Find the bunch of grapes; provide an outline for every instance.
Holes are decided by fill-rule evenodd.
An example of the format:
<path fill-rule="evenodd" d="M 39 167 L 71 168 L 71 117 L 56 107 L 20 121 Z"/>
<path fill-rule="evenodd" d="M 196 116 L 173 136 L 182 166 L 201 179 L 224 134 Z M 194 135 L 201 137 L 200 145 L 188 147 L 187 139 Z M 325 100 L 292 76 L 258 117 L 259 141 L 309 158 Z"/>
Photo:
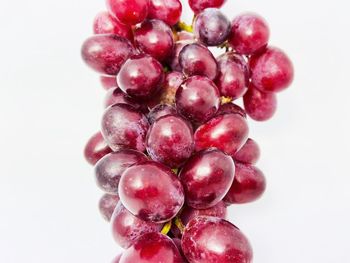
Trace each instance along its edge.
<path fill-rule="evenodd" d="M 259 145 L 248 134 L 247 116 L 257 121 L 267 121 L 275 113 L 277 104 L 276 93 L 285 89 L 291 84 L 293 77 L 293 65 L 283 50 L 268 45 L 269 35 L 268 25 L 262 17 L 251 13 L 242 14 L 231 21 L 218 9 L 224 5 L 225 0 L 189 0 L 189 4 L 195 14 L 192 26 L 180 21 L 182 6 L 180 0 L 107 0 L 107 12 L 98 13 L 94 22 L 94 35 L 86 40 L 82 48 L 82 56 L 86 64 L 101 74 L 101 81 L 107 92 L 101 130 L 89 140 L 85 150 L 86 159 L 95 167 L 96 182 L 105 193 L 100 202 L 100 210 L 105 219 L 111 222 L 114 239 L 125 251 L 112 262 L 125 263 L 177 263 L 181 262 L 198 263 L 251 263 L 253 256 L 251 245 L 243 233 L 234 225 L 226 220 L 227 207 L 233 204 L 243 204 L 257 200 L 265 192 L 266 182 L 263 172 L 255 166 L 260 156 Z M 212 53 L 214 49 L 221 54 L 215 57 Z M 237 105 L 242 98 L 244 107 Z"/>

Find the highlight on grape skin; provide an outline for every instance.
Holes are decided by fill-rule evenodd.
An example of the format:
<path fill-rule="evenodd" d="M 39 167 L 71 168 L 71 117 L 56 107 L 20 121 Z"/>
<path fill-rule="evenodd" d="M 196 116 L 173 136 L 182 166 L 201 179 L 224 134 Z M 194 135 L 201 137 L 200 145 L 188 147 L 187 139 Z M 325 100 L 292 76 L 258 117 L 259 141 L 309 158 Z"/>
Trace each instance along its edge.
<path fill-rule="evenodd" d="M 92 21 L 92 33 L 83 44 L 81 51 L 83 61 L 95 72 L 105 93 L 104 108 L 101 124 L 85 146 L 84 153 L 87 162 L 95 167 L 95 182 L 103 193 L 98 203 L 99 212 L 106 221 L 110 221 L 112 237 L 125 250 L 113 259 L 114 263 L 253 263 L 253 248 L 245 234 L 231 222 L 228 213 L 231 205 L 242 205 L 259 200 L 268 189 L 266 178 L 258 163 L 261 156 L 260 143 L 248 128 L 253 121 L 263 122 L 272 119 L 277 113 L 277 101 L 280 92 L 285 91 L 291 86 L 294 76 L 294 68 L 291 60 L 285 51 L 268 43 L 274 25 L 270 24 L 259 14 L 247 12 L 231 17 L 225 0 L 190 0 L 186 3 L 179 0 L 106 0 L 106 10 L 96 14 Z M 193 12 L 192 24 L 182 23 L 182 12 L 187 5 Z"/>

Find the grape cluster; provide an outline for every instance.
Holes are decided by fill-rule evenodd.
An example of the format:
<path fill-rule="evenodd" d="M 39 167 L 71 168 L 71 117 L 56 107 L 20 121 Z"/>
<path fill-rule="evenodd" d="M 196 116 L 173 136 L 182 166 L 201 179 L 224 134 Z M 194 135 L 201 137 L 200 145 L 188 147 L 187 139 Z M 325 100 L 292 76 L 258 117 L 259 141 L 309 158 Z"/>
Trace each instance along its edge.
<path fill-rule="evenodd" d="M 260 156 L 259 146 L 249 135 L 247 116 L 257 121 L 265 121 L 271 118 L 276 110 L 277 102 L 276 93 L 286 89 L 293 81 L 293 67 L 291 61 L 282 50 L 268 45 L 270 31 L 265 20 L 258 15 L 250 13 L 242 14 L 231 21 L 218 9 L 224 4 L 225 0 L 189 0 L 189 4 L 195 14 L 192 26 L 180 21 L 182 6 L 180 0 L 107 0 L 107 11 L 97 14 L 93 25 L 94 35 L 86 40 L 82 48 L 82 57 L 85 63 L 101 75 L 101 83 L 107 92 L 101 130 L 91 138 L 85 149 L 85 155 L 89 163 L 95 166 L 96 184 L 106 193 L 100 200 L 100 210 L 105 219 L 111 222 L 113 236 L 116 242 L 126 250 L 112 262 L 123 263 L 181 263 L 252 263 L 253 253 L 249 241 L 237 227 L 226 220 L 227 207 L 233 204 L 243 204 L 257 200 L 265 191 L 266 181 L 263 173 L 255 166 Z M 217 47 L 221 54 L 214 57 L 211 47 Z M 237 105 L 242 98 L 244 108 Z"/>

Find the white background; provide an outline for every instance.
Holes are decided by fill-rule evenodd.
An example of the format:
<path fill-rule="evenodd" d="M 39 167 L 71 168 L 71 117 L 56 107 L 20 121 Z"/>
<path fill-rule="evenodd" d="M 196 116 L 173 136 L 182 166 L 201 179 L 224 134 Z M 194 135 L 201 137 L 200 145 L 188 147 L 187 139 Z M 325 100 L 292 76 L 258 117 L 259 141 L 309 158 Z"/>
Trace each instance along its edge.
<path fill-rule="evenodd" d="M 104 9 L 104 0 L 61 0 L 57 1 L 43 0 L 1 0 L 0 5 L 0 175 L 0 262 L 9 263 L 60 263 L 64 262 L 107 263 L 121 251 L 110 236 L 109 226 L 101 219 L 96 207 L 101 193 L 94 184 L 92 168 L 83 161 L 82 151 L 87 139 L 98 130 L 104 93 L 98 82 L 98 76 L 82 63 L 80 57 L 80 45 L 91 33 L 91 22 L 97 12 Z M 251 123 L 251 136 L 260 143 L 263 155 L 258 166 L 264 171 L 268 179 L 268 190 L 264 198 L 255 204 L 230 208 L 230 219 L 245 232 L 253 244 L 256 263 L 316 263 L 350 262 L 349 246 L 350 240 L 350 173 L 349 169 L 350 145 L 349 139 L 350 89 L 349 83 L 350 59 L 349 53 L 350 41 L 349 33 L 350 21 L 348 0 L 325 1 L 229 0 L 224 10 L 230 17 L 247 10 L 258 12 L 268 20 L 272 31 L 271 43 L 286 50 L 295 63 L 296 77 L 293 87 L 279 95 L 279 109 L 274 119 L 266 123 Z"/>

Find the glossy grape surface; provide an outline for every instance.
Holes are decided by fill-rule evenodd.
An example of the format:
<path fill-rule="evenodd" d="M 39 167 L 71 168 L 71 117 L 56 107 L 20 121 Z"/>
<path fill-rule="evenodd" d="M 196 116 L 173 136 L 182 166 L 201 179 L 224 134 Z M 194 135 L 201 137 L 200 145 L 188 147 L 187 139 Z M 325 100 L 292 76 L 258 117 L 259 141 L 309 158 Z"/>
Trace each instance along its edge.
<path fill-rule="evenodd" d="M 127 169 L 122 176 L 119 185 L 119 192 L 120 198 L 124 206 L 133 214 L 146 221 L 150 221 L 158 223 L 163 223 L 168 221 L 175 217 L 184 204 L 184 192 L 181 183 L 171 169 L 159 163 L 150 161 L 135 165 Z"/>
<path fill-rule="evenodd" d="M 267 46 L 269 39 L 270 33 L 269 28 L 266 22 L 263 18 L 256 14 L 251 14 L 243 14 L 235 18 L 232 23 L 231 35 L 229 40 L 229 44 L 234 48 L 234 50 L 240 54 L 249 55 L 254 53 L 258 51 Z"/>
<path fill-rule="evenodd" d="M 247 115 L 244 109 L 243 109 L 239 106 L 237 104 L 231 103 L 228 103 L 221 105 L 217 113 L 217 115 L 221 115 L 233 113 L 234 114 L 238 114 L 245 118 L 247 117 Z"/>
<path fill-rule="evenodd" d="M 225 220 L 213 217 L 197 217 L 189 222 L 182 237 L 182 247 L 185 255 L 189 262 L 194 263 L 251 263 L 253 258 L 251 245 L 248 240 L 241 231 L 232 224 Z"/>
<path fill-rule="evenodd" d="M 148 117 L 149 123 L 152 124 L 157 120 L 162 117 L 164 116 L 177 114 L 177 112 L 175 108 L 167 104 L 159 104 L 159 105 L 155 107 L 149 112 Z"/>
<path fill-rule="evenodd" d="M 103 74 L 112 75 L 116 75 L 119 71 L 124 62 L 133 54 L 134 50 L 132 44 L 125 38 L 115 35 L 111 34 L 109 35 L 96 35 L 89 38 L 85 41 L 82 47 L 81 54 L 83 59 L 87 65 L 96 71 Z"/>
<path fill-rule="evenodd" d="M 291 61 L 287 55 L 281 50 L 277 48 L 273 47 L 268 47 L 266 50 L 251 57 L 249 62 L 252 74 L 252 84 L 257 88 L 264 92 L 279 92 L 289 87 L 293 80 L 294 76 L 294 72 L 293 65 Z"/>
<path fill-rule="evenodd" d="M 241 116 L 237 114 L 223 114 L 225 115 L 220 115 L 212 119 L 198 128 L 194 135 L 195 143 L 195 147 L 197 151 L 210 148 L 215 147 L 228 154 L 232 156 L 242 147 L 248 138 L 249 129 L 246 120 Z"/>
<path fill-rule="evenodd" d="M 194 22 L 194 30 L 196 38 L 202 43 L 208 46 L 216 46 L 220 45 L 226 41 L 230 33 L 231 29 L 231 24 L 227 17 L 218 9 L 214 8 L 209 8 L 200 13 L 199 13 Z"/>
<path fill-rule="evenodd" d="M 185 117 L 192 122 L 197 123 L 202 123 L 208 120 L 214 116 L 217 112 L 219 108 L 220 104 L 220 94 L 218 89 L 214 83 L 209 79 L 205 77 L 199 76 L 193 76 L 184 81 L 183 83 L 177 91 L 176 96 L 176 107 L 179 113 Z"/>
<path fill-rule="evenodd" d="M 133 107 L 129 105 L 125 104 L 115 104 L 108 108 L 105 112 L 102 119 L 102 133 L 108 144 L 113 150 L 126 149 L 133 149 L 144 153 L 145 147 L 145 140 L 149 125 L 147 118 L 141 112 L 137 110 Z"/>
<path fill-rule="evenodd" d="M 235 171 L 235 166 L 231 157 L 216 149 L 212 149 L 204 151 L 198 153 L 189 159 L 181 170 L 179 176 L 185 191 L 187 205 L 197 209 L 207 209 L 216 205 L 224 198 L 233 182 Z"/>
<path fill-rule="evenodd" d="M 147 20 L 138 26 L 136 28 L 134 33 L 135 37 L 135 44 L 137 48 L 141 51 L 150 55 L 159 61 L 164 61 L 170 57 L 173 53 L 174 43 L 173 34 L 171 28 L 161 20 L 154 19 L 150 20 Z"/>
<path fill-rule="evenodd" d="M 240 163 L 251 164 L 253 165 L 257 163 L 260 157 L 260 148 L 256 141 L 253 141 L 255 140 L 249 138 L 245 144 L 243 146 L 234 156 L 234 160 L 240 162 Z"/>
<path fill-rule="evenodd" d="M 147 151 L 152 159 L 158 162 L 160 162 L 172 168 L 180 167 L 191 155 L 194 149 L 193 131 L 191 126 L 182 118 L 176 115 L 168 115 L 157 120 L 151 127 L 147 136 Z"/>
<path fill-rule="evenodd" d="M 163 83 L 164 79 L 164 74 L 162 65 L 158 61 L 152 57 L 148 55 L 136 55 L 131 58 L 125 62 L 120 71 L 117 77 L 117 82 L 120 89 L 130 96 L 139 99 L 149 99 L 157 93 Z"/>
<path fill-rule="evenodd" d="M 218 60 L 219 72 L 215 82 L 222 96 L 229 97 L 234 100 L 239 98 L 243 96 L 247 90 L 248 83 L 250 74 L 248 69 L 247 64 L 243 57 L 232 52 L 229 52 L 219 57 Z"/>
<path fill-rule="evenodd" d="M 134 150 L 124 149 L 126 150 L 120 150 L 116 152 L 111 153 L 107 155 L 98 162 L 95 167 L 95 175 L 96 181 L 99 187 L 104 191 L 114 194 L 118 194 L 118 187 L 121 176 L 124 171 L 128 168 L 133 165 L 147 160 L 147 156 L 142 153 Z"/>
<path fill-rule="evenodd" d="M 189 4 L 191 8 L 196 14 L 202 11 L 207 8 L 219 8 L 227 1 L 225 0 L 189 0 Z"/>
<path fill-rule="evenodd" d="M 257 121 L 266 121 L 273 117 L 277 109 L 277 96 L 273 93 L 269 93 L 263 92 L 259 90 L 252 86 L 251 86 L 248 91 L 243 98 L 244 102 L 244 106 L 247 114 L 253 119 Z"/>
<path fill-rule="evenodd" d="M 104 156 L 111 152 L 112 152 L 112 150 L 108 145 L 104 139 L 100 131 L 90 138 L 85 147 L 84 152 L 85 159 L 92 165 L 94 165 Z"/>
<path fill-rule="evenodd" d="M 181 52 L 179 54 L 179 62 L 183 72 L 187 76 L 191 76 L 196 75 L 205 76 L 212 80 L 216 78 L 218 71 L 218 66 L 216 60 L 213 55 L 208 48 L 200 44 L 195 43 L 193 44 L 189 44 L 182 48 Z"/>
<path fill-rule="evenodd" d="M 234 181 L 228 193 L 225 198 L 225 202 L 232 204 L 242 204 L 251 202 L 255 201 L 261 197 L 265 191 L 266 187 L 266 180 L 264 175 L 261 170 L 256 167 L 249 165 L 244 164 L 236 163 L 236 172 Z"/>
<path fill-rule="evenodd" d="M 150 0 L 149 11 L 148 17 L 154 19 L 158 19 L 163 21 L 166 23 L 170 26 L 172 26 L 179 22 L 182 12 L 182 5 L 180 1 L 178 0 Z"/>
<path fill-rule="evenodd" d="M 149 233 L 156 232 L 160 232 L 162 228 L 162 224 L 158 224 L 144 221 L 130 213 L 120 202 L 116 208 L 113 214 L 111 221 L 112 233 L 115 240 L 120 246 L 126 249 L 132 245 L 138 238 L 144 234 Z"/>
<path fill-rule="evenodd" d="M 118 195 L 104 194 L 101 198 L 99 202 L 99 209 L 102 216 L 105 220 L 109 222 L 116 207 L 119 201 L 120 200 Z"/>
<path fill-rule="evenodd" d="M 168 237 L 159 233 L 150 233 L 142 236 L 129 248 L 124 252 L 121 258 L 120 263 L 182 263 L 181 256 L 176 246 L 172 240 Z"/>
<path fill-rule="evenodd" d="M 105 12 L 102 12 L 98 13 L 94 20 L 93 28 L 93 32 L 96 34 L 114 34 L 126 38 L 132 42 L 133 40 L 133 34 L 130 26 L 123 24 L 116 19 L 112 17 L 109 13 L 104 11 Z"/>
<path fill-rule="evenodd" d="M 118 20 L 124 24 L 133 25 L 135 25 L 141 22 L 146 18 L 148 14 L 149 0 L 106 0 L 107 8 L 111 15 L 112 15 L 118 19 Z"/>

